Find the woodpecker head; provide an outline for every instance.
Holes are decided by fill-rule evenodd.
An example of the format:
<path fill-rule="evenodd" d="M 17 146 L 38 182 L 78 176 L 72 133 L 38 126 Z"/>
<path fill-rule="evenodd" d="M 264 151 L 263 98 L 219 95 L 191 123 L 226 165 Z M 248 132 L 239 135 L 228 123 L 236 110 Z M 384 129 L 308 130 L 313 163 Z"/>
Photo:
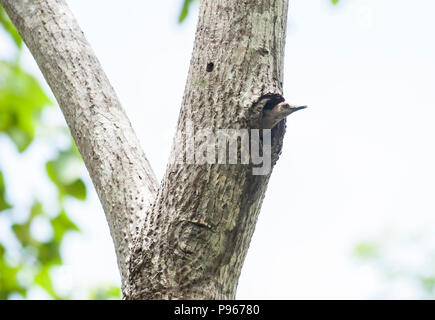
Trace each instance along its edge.
<path fill-rule="evenodd" d="M 279 103 L 270 109 L 264 109 L 263 111 L 262 128 L 272 128 L 282 120 L 294 112 L 305 108 L 308 106 L 298 106 L 290 105 L 284 101 Z"/>
<path fill-rule="evenodd" d="M 299 110 L 304 109 L 308 106 L 297 106 L 291 105 L 285 102 L 285 101 L 278 104 L 273 108 L 272 109 L 275 113 L 276 115 L 280 115 L 282 119 L 286 117 L 292 113 Z"/>

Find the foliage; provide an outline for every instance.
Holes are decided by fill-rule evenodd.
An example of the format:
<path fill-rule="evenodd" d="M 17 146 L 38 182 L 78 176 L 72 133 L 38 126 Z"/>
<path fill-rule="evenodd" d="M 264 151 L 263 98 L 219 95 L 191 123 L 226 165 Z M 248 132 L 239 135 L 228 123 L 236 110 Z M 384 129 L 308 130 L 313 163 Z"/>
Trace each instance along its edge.
<path fill-rule="evenodd" d="M 16 45 L 20 50 L 22 46 L 22 40 L 17 30 L 8 17 L 6 13 L 0 5 L 0 23 L 3 27 L 13 39 Z"/>
<path fill-rule="evenodd" d="M 35 128 L 38 124 L 42 110 L 51 103 L 50 99 L 44 93 L 36 80 L 30 75 L 21 69 L 19 65 L 5 61 L 0 61 L 0 103 L 1 107 L 0 112 L 0 132 L 4 132 L 10 137 L 17 147 L 20 153 L 26 150 L 34 138 L 35 132 Z"/>
<path fill-rule="evenodd" d="M 0 211 L 1 211 L 12 208 L 11 207 L 11 206 L 7 201 L 5 198 L 6 186 L 5 188 L 4 179 L 2 172 L 0 170 Z"/>
<path fill-rule="evenodd" d="M 55 267 L 62 265 L 61 247 L 67 233 L 80 231 L 77 225 L 70 219 L 65 202 L 69 199 L 85 200 L 87 193 L 86 186 L 80 175 L 83 165 L 80 155 L 66 128 L 51 128 L 52 134 L 41 138 L 37 133 L 48 126 L 42 122 L 42 112 L 51 106 L 52 102 L 45 93 L 36 79 L 20 67 L 19 58 L 22 46 L 22 40 L 14 26 L 0 5 L 0 24 L 12 39 L 16 49 L 15 61 L 0 60 L 0 136 L 7 137 L 16 147 L 19 154 L 26 157 L 26 152 L 35 140 L 40 144 L 44 143 L 50 147 L 54 156 L 46 162 L 45 167 L 47 176 L 57 191 L 57 214 L 49 213 L 41 199 L 35 198 L 24 221 L 17 219 L 18 213 L 22 213 L 22 207 L 8 199 L 8 174 L 2 170 L 2 165 L 0 161 L 0 223 L 10 226 L 14 239 L 8 239 L 7 243 L 0 240 L 0 299 L 7 299 L 11 297 L 26 297 L 29 290 L 37 286 L 41 288 L 54 299 L 68 299 L 72 293 L 61 295 L 56 291 L 53 281 L 52 272 Z M 120 299 L 120 289 L 112 286 L 104 286 L 90 290 L 89 297 L 96 299 Z M 42 222 L 49 226 L 51 236 L 43 240 L 34 235 L 35 225 Z M 62 148 L 57 147 L 54 140 L 64 135 L 65 140 L 71 142 Z"/>
<path fill-rule="evenodd" d="M 435 264 L 435 240 L 430 230 L 417 230 L 415 231 L 399 231 L 384 233 L 369 241 L 362 241 L 354 247 L 354 255 L 359 262 L 370 268 L 377 277 L 378 281 L 383 283 L 378 284 L 378 288 L 385 288 L 385 292 L 379 294 L 388 298 L 402 298 L 435 299 L 435 272 L 433 267 Z M 404 287 L 408 288 L 412 288 L 412 292 L 407 292 L 395 289 Z M 404 294 L 413 296 L 403 296 Z"/>
<path fill-rule="evenodd" d="M 114 300 L 112 299 L 117 299 L 121 296 L 121 292 L 120 288 L 116 286 L 112 286 L 108 285 L 109 286 L 101 286 L 97 288 L 92 289 L 89 296 L 91 300 L 105 300 L 109 299 Z"/>
<path fill-rule="evenodd" d="M 183 4 L 179 17 L 179 23 L 181 23 L 185 20 L 188 15 L 190 7 L 192 4 L 192 3 L 196 1 L 197 0 L 184 0 Z"/>

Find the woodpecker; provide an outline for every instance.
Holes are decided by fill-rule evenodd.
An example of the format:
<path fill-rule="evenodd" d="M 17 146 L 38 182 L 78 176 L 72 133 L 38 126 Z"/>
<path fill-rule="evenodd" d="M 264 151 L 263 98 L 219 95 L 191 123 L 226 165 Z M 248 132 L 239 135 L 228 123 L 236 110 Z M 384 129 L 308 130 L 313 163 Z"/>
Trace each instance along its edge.
<path fill-rule="evenodd" d="M 271 129 L 275 126 L 282 120 L 292 113 L 299 110 L 306 108 L 308 106 L 295 106 L 291 105 L 284 101 L 277 104 L 271 108 L 263 108 L 263 116 L 261 124 L 263 129 Z"/>

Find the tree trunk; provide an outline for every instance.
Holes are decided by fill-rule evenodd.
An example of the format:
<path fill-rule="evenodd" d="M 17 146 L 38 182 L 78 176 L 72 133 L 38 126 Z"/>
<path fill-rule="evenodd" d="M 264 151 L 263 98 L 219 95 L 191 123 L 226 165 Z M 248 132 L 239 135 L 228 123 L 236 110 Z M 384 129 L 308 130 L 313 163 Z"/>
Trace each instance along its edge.
<path fill-rule="evenodd" d="M 141 224 L 146 211 L 158 188 L 158 183 L 127 117 L 99 62 L 85 38 L 74 17 L 64 0 L 0 0 L 3 6 L 31 52 L 55 96 L 64 115 L 73 137 L 85 163 L 104 209 L 114 243 L 123 286 L 127 275 L 130 247 L 137 225 Z"/>
<path fill-rule="evenodd" d="M 160 188 L 135 136 L 130 124 L 96 58 L 63 0 L 0 0 L 34 56 L 57 99 L 85 162 L 104 208 L 115 245 L 122 277 L 123 297 L 127 299 L 234 299 L 239 276 L 255 226 L 270 175 L 270 171 L 263 175 L 253 175 L 253 160 L 248 164 L 239 164 L 198 163 L 201 141 L 196 135 L 187 152 L 180 153 L 180 145 L 185 146 L 189 132 L 205 129 L 215 133 L 222 129 L 245 130 L 259 128 L 263 108 L 266 104 L 282 101 L 283 60 L 288 0 L 258 0 L 252 1 L 202 0 L 193 54 L 172 152 L 172 158 Z M 281 150 L 285 119 L 272 130 L 271 160 L 275 163 Z"/>

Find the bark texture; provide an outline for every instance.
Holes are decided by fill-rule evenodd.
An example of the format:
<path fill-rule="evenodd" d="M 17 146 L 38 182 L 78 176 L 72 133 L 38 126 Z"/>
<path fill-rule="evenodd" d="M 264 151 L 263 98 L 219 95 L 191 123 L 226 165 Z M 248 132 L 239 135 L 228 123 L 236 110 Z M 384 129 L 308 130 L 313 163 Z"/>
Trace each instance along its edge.
<path fill-rule="evenodd" d="M 234 298 L 240 272 L 257 219 L 270 175 L 252 176 L 252 166 L 215 164 L 207 165 L 169 164 L 155 202 L 147 215 L 142 235 L 138 238 L 130 267 L 128 287 L 124 288 L 124 294 L 127 299 L 223 299 Z M 194 48 L 177 130 L 179 134 L 187 131 L 186 122 L 192 121 L 196 130 L 207 128 L 213 130 L 224 128 L 254 128 L 261 116 L 261 111 L 267 96 L 281 100 L 283 75 L 283 62 L 288 1 L 284 0 L 235 1 L 229 0 L 202 0 L 201 4 Z M 273 130 L 273 144 L 272 155 L 275 162 L 281 149 L 284 123 Z M 180 141 L 175 140 L 173 148 L 174 153 Z"/>
<path fill-rule="evenodd" d="M 112 236 L 123 281 L 128 278 L 127 274 L 130 246 L 137 227 L 142 223 L 144 215 L 158 188 L 158 183 L 127 117 L 99 62 L 85 38 L 74 17 L 64 0 L 1 0 L 0 2 L 17 28 L 24 41 L 31 52 L 55 96 L 89 172 L 105 212 Z"/>
<path fill-rule="evenodd" d="M 270 175 L 256 176 L 252 175 L 252 165 L 212 164 L 199 165 L 169 163 L 164 179 L 159 187 L 127 118 L 97 59 L 63 0 L 0 0 L 32 53 L 57 99 L 85 162 L 104 208 L 114 242 L 122 278 L 123 298 L 128 299 L 234 299 L 239 276 L 255 226 Z M 189 122 L 193 123 L 194 130 L 243 129 L 258 128 L 261 121 L 262 111 L 267 104 L 282 101 L 283 63 L 288 0 L 202 0 L 193 53 L 173 148 L 174 155 Z M 272 165 L 277 161 L 281 149 L 285 120 L 272 130 Z"/>

